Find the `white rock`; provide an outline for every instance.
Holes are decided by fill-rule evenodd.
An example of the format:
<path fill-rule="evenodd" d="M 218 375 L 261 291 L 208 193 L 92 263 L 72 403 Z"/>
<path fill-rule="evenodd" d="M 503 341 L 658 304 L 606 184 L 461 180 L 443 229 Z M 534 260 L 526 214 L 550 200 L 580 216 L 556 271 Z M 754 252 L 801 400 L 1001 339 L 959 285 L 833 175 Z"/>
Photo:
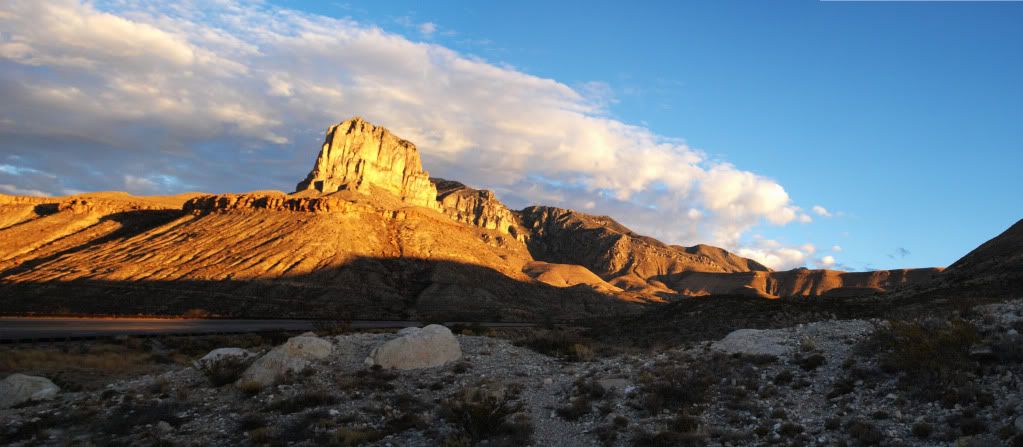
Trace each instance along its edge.
<path fill-rule="evenodd" d="M 311 361 L 325 358 L 330 355 L 333 350 L 333 345 L 328 341 L 317 337 L 303 336 L 298 336 L 290 339 L 285 343 L 275 348 L 257 360 L 244 372 L 237 384 L 256 382 L 263 386 L 267 386 L 279 380 L 289 373 L 298 373 L 305 369 Z"/>
<path fill-rule="evenodd" d="M 200 368 L 227 358 L 237 358 L 245 360 L 255 356 L 256 354 L 241 348 L 218 348 L 210 352 L 193 363 L 196 368 Z"/>
<path fill-rule="evenodd" d="M 750 329 L 742 329 L 731 332 L 723 339 L 712 344 L 711 349 L 729 354 L 740 353 L 750 355 L 766 355 L 783 356 L 792 351 L 793 347 L 789 337 L 779 331 Z"/>
<path fill-rule="evenodd" d="M 447 327 L 435 324 L 420 328 L 406 328 L 399 331 L 399 337 L 386 342 L 373 349 L 365 363 L 369 365 L 379 365 L 385 368 L 390 368 L 406 370 L 434 367 L 443 365 L 461 358 L 462 352 L 458 341 Z"/>
<path fill-rule="evenodd" d="M 9 408 L 29 401 L 48 400 L 55 398 L 60 391 L 60 388 L 48 379 L 43 377 L 25 375 L 23 374 L 11 374 L 2 381 L 0 381 L 0 408 Z"/>
<path fill-rule="evenodd" d="M 1023 433 L 1023 416 L 1018 416 L 1014 421 L 1014 425 L 1017 432 L 1018 433 Z"/>

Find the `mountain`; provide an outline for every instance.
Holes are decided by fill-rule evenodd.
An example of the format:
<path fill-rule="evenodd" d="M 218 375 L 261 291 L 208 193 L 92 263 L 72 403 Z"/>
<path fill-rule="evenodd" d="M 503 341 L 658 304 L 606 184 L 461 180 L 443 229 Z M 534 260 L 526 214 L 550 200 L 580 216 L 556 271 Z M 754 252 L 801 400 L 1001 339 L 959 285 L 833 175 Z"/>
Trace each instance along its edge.
<path fill-rule="evenodd" d="M 872 294 L 895 286 L 928 281 L 937 269 L 858 273 L 800 270 L 778 272 L 717 247 L 669 245 L 636 233 L 610 218 L 539 205 L 516 211 L 508 208 L 491 191 L 475 189 L 455 181 L 428 177 L 414 144 L 357 117 L 330 127 L 313 168 L 292 194 L 265 190 L 242 194 L 186 194 L 168 197 L 137 197 L 122 193 L 90 193 L 76 196 L 43 198 L 0 196 L 0 299 L 8 312 L 69 312 L 173 314 L 199 307 L 226 316 L 295 316 L 351 315 L 367 319 L 404 318 L 567 319 L 636 312 L 638 303 L 658 302 L 693 295 L 739 294 L 764 297 Z"/>
<path fill-rule="evenodd" d="M 948 267 L 943 275 L 943 288 L 964 289 L 974 294 L 1002 295 L 1007 294 L 1020 295 L 1023 291 L 1023 219 L 1015 223 L 1002 233 L 981 245 Z"/>

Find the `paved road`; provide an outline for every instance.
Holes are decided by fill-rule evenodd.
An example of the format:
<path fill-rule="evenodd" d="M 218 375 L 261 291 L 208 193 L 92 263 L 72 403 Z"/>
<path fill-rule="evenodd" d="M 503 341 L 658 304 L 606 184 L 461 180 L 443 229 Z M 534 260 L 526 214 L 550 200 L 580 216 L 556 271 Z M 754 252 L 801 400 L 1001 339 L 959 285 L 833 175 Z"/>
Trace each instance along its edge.
<path fill-rule="evenodd" d="M 269 331 L 305 331 L 314 329 L 312 321 L 306 320 L 206 320 L 119 318 L 38 318 L 0 317 L 0 341 L 108 337 L 123 335 L 149 335 L 235 333 Z M 353 329 L 398 328 L 422 325 L 413 321 L 369 321 L 361 320 L 352 322 Z M 528 327 L 533 325 L 528 323 L 482 323 L 486 327 Z"/>

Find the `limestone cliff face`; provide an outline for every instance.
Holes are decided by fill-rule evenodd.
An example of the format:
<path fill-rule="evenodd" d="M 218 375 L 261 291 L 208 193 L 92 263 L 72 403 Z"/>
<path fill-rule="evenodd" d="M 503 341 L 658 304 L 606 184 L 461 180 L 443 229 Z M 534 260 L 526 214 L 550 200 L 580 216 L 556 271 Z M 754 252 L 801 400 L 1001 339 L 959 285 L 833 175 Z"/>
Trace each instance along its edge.
<path fill-rule="evenodd" d="M 457 221 L 483 228 L 499 231 L 510 235 L 516 239 L 522 241 L 526 240 L 526 235 L 515 214 L 499 201 L 491 191 L 470 188 L 459 182 L 435 178 L 430 179 L 438 190 L 437 198 L 443 212 Z"/>
<path fill-rule="evenodd" d="M 313 190 L 329 194 L 343 189 L 369 193 L 371 187 L 382 189 L 411 204 L 437 209 L 437 190 L 430 181 L 428 173 L 423 170 L 419 154 L 415 145 L 394 135 L 385 128 L 376 126 L 356 117 L 329 128 L 320 153 L 312 170 L 306 178 L 296 186 L 297 192 Z"/>

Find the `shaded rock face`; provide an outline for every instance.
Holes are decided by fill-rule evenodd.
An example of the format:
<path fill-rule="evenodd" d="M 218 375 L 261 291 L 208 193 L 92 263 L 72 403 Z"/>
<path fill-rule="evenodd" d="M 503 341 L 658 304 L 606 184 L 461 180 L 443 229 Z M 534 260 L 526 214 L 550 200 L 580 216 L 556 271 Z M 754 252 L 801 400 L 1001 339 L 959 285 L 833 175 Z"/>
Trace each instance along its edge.
<path fill-rule="evenodd" d="M 461 348 L 458 341 L 447 327 L 435 324 L 420 328 L 407 328 L 400 331 L 398 338 L 388 341 L 374 349 L 366 360 L 367 365 L 378 365 L 384 368 L 390 368 L 403 370 L 436 367 L 460 359 L 462 355 Z"/>
<path fill-rule="evenodd" d="M 430 181 L 428 173 L 423 170 L 419 154 L 415 145 L 394 135 L 385 128 L 375 126 L 357 117 L 329 128 L 321 150 L 313 169 L 305 179 L 297 185 L 296 192 L 311 190 L 329 194 L 343 189 L 369 193 L 371 187 L 376 187 L 394 194 L 407 203 L 436 209 L 436 189 Z"/>
<path fill-rule="evenodd" d="M 242 375 L 238 382 L 239 384 L 256 383 L 264 387 L 271 385 L 290 373 L 298 373 L 305 369 L 311 361 L 323 359 L 329 356 L 333 349 L 333 345 L 328 341 L 320 338 L 307 336 L 298 336 L 290 339 L 284 344 L 275 348 L 255 361 Z"/>
<path fill-rule="evenodd" d="M 0 381 L 0 408 L 9 408 L 30 401 L 46 400 L 53 399 L 59 393 L 60 388 L 47 378 L 20 374 L 13 374 Z"/>
<path fill-rule="evenodd" d="M 529 207 L 519 212 L 522 223 L 532 233 L 527 246 L 535 259 L 549 263 L 582 265 L 613 285 L 627 290 L 644 291 L 666 290 L 663 281 L 671 275 L 686 272 L 718 272 L 723 273 L 761 271 L 770 271 L 767 267 L 749 259 L 738 256 L 721 249 L 707 246 L 684 247 L 667 245 L 655 239 L 640 235 L 606 216 L 594 216 L 570 210 L 550 207 Z"/>
<path fill-rule="evenodd" d="M 943 280 L 959 283 L 968 283 L 970 287 L 987 293 L 1000 294 L 1006 293 L 1018 294 L 1023 276 L 1023 220 L 1020 220 L 1002 233 L 981 245 L 954 263 L 945 270 Z"/>
<path fill-rule="evenodd" d="M 526 240 L 526 235 L 515 214 L 496 198 L 493 192 L 486 190 L 479 190 L 470 188 L 459 182 L 436 178 L 431 179 L 438 192 L 437 199 L 441 206 L 442 211 L 456 221 L 483 228 L 499 231 L 508 234 L 521 241 Z"/>

